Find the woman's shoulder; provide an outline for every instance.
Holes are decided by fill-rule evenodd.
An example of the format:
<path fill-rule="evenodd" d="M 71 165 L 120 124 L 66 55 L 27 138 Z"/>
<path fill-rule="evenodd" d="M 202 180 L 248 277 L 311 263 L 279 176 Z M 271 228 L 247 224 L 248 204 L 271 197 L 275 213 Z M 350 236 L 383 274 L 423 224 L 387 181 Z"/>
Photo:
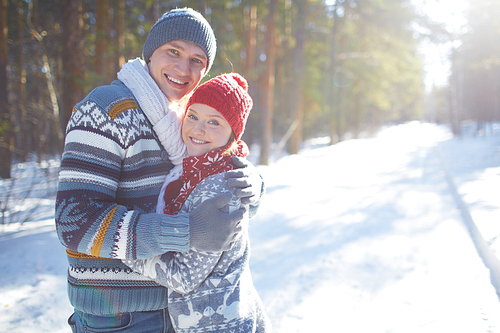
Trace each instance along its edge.
<path fill-rule="evenodd" d="M 209 176 L 204 179 L 198 184 L 193 192 L 197 191 L 198 192 L 209 193 L 215 195 L 222 193 L 229 192 L 235 192 L 227 186 L 227 181 L 225 178 L 226 171 Z"/>

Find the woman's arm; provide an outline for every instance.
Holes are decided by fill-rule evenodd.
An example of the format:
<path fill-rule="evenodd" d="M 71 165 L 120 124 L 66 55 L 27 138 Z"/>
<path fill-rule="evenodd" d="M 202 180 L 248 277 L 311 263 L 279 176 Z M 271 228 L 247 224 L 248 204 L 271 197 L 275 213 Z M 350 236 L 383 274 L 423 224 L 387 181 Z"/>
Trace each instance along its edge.
<path fill-rule="evenodd" d="M 187 294 L 196 289 L 201 285 L 212 272 L 218 263 L 221 256 L 222 252 L 214 253 L 206 253 L 193 250 L 184 253 L 178 252 L 168 252 L 153 258 L 134 260 L 121 260 L 128 266 L 136 272 L 148 277 L 171 290 L 183 294 Z"/>
<path fill-rule="evenodd" d="M 182 294 L 186 294 L 196 289 L 217 269 L 217 271 L 223 271 L 228 268 L 231 262 L 221 262 L 221 258 L 225 252 L 205 252 L 192 249 L 187 252 L 169 252 L 153 258 L 143 260 L 123 261 L 135 271 L 149 277 L 159 284 L 163 285 L 172 290 Z M 205 200 L 209 199 L 218 194 L 233 191 L 228 188 L 224 176 L 224 172 L 210 177 L 201 182 L 189 196 L 184 204 L 181 212 L 189 212 L 194 209 Z M 220 209 L 226 212 L 230 212 L 237 209 L 241 206 L 241 200 L 233 196 L 231 202 L 227 205 Z M 235 241 L 240 241 L 240 237 Z"/>

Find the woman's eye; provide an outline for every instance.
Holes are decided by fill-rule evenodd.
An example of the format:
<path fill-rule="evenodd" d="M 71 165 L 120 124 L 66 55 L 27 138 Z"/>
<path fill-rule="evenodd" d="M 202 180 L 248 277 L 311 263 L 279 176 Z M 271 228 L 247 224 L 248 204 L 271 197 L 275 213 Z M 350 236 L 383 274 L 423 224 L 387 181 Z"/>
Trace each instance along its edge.
<path fill-rule="evenodd" d="M 196 120 L 196 117 L 193 115 L 188 115 L 187 117 L 192 120 Z"/>
<path fill-rule="evenodd" d="M 217 120 L 213 120 L 209 122 L 211 124 L 216 126 L 219 125 L 219 122 L 215 121 Z"/>

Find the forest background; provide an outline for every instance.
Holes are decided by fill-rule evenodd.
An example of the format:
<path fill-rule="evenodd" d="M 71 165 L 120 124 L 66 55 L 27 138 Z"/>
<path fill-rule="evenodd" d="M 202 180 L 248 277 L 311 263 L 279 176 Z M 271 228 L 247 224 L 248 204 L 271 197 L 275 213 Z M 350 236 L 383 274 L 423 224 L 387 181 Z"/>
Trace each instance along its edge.
<path fill-rule="evenodd" d="M 254 106 L 244 138 L 251 147 L 254 143 L 260 147 L 259 164 L 268 164 L 271 151 L 297 153 L 305 139 L 321 136 L 329 137 L 331 144 L 377 130 L 382 125 L 418 119 L 451 124 L 454 134 L 460 134 L 460 123 L 473 119 L 481 131 L 481 124 L 500 120 L 500 2 L 495 0 L 467 1 L 466 25 L 458 31 L 450 31 L 441 23 L 432 21 L 417 5 L 418 0 L 194 0 L 190 1 L 126 0 L 0 0 L 0 178 L 10 178 L 13 164 L 30 160 L 39 162 L 61 155 L 65 128 L 75 104 L 97 86 L 111 83 L 123 62 L 142 56 L 142 48 L 149 30 L 162 13 L 176 7 L 191 7 L 201 12 L 213 27 L 218 43 L 217 57 L 208 78 L 223 72 L 238 71 L 248 79 Z M 418 45 L 424 42 L 450 45 L 451 72 L 446 85 L 426 87 L 424 83 L 424 61 Z"/>

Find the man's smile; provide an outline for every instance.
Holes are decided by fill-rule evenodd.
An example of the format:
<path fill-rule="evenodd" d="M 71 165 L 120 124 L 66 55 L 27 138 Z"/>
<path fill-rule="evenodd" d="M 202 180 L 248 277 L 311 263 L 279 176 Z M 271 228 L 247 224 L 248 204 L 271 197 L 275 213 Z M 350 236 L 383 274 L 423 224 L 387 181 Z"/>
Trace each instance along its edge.
<path fill-rule="evenodd" d="M 169 76 L 166 73 L 165 76 L 167 79 L 168 80 L 174 83 L 182 85 L 187 85 L 188 83 L 189 82 L 184 82 Z"/>

